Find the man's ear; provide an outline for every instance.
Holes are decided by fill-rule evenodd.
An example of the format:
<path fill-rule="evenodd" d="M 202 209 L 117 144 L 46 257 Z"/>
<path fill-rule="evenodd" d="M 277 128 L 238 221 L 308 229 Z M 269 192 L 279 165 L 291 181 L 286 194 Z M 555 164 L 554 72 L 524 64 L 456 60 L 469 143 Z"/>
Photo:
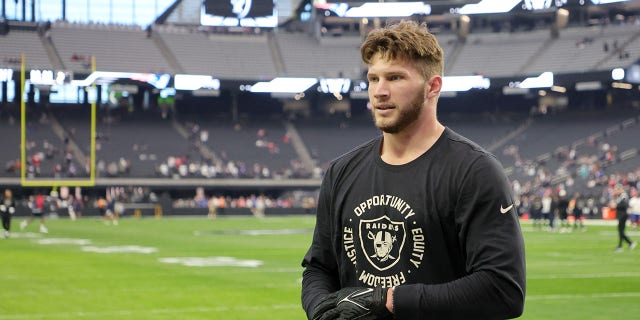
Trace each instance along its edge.
<path fill-rule="evenodd" d="M 425 93 L 425 97 L 428 98 L 433 98 L 438 96 L 439 95 L 442 88 L 442 77 L 439 75 L 433 75 L 428 81 L 429 85 L 425 87 L 426 92 Z"/>

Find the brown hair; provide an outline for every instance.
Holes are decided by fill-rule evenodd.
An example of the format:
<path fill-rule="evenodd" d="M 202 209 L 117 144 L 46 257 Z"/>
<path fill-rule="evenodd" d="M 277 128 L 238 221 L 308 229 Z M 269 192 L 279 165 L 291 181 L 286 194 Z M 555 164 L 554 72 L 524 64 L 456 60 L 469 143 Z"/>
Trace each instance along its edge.
<path fill-rule="evenodd" d="M 396 24 L 389 25 L 383 28 L 373 30 L 368 35 L 361 46 L 361 57 L 363 62 L 370 64 L 371 60 L 376 54 L 380 54 L 384 59 L 393 60 L 401 60 L 415 63 L 416 67 L 422 71 L 423 76 L 427 79 L 434 75 L 442 75 L 444 67 L 443 51 L 434 35 L 429 32 L 425 23 L 420 24 L 411 20 L 404 20 Z"/>

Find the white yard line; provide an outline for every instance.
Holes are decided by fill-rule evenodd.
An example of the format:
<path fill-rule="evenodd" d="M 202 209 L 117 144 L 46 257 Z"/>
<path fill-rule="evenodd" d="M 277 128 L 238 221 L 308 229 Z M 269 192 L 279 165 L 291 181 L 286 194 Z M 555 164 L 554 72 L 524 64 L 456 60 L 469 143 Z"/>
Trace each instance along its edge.
<path fill-rule="evenodd" d="M 532 275 L 528 275 L 527 278 L 528 280 L 557 279 L 587 279 L 610 278 L 619 278 L 640 277 L 640 272 L 618 272 L 614 273 L 604 273 L 582 274 L 550 274 Z"/>
<path fill-rule="evenodd" d="M 640 292 L 612 292 L 610 293 L 604 293 L 582 294 L 562 294 L 540 295 L 527 295 L 525 299 L 529 301 L 534 300 L 561 300 L 563 301 L 567 299 L 594 299 L 613 298 L 617 298 L 640 297 Z"/>
<path fill-rule="evenodd" d="M 201 313 L 224 312 L 242 312 L 249 311 L 262 312 L 272 310 L 285 310 L 302 309 L 301 305 L 295 304 L 279 304 L 281 305 L 259 306 L 209 307 L 181 308 L 161 308 L 155 309 L 133 310 L 93 311 L 64 312 L 58 313 L 48 313 L 0 315 L 0 320 L 38 319 L 51 319 L 55 318 L 68 319 L 74 319 L 86 317 L 106 317 L 111 316 L 115 317 L 122 316 L 132 317 L 139 316 L 147 316 L 150 314 L 174 314 Z"/>

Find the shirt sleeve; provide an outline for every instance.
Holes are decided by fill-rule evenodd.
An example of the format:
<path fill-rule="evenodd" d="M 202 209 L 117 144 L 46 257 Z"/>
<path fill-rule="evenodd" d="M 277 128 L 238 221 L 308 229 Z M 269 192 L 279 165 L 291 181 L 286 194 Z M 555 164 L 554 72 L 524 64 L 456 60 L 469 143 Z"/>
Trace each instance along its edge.
<path fill-rule="evenodd" d="M 328 294 L 336 291 L 340 288 L 337 264 L 335 255 L 331 247 L 333 242 L 330 207 L 331 209 L 331 180 L 329 174 L 330 170 L 328 169 L 321 186 L 317 208 L 316 219 L 316 224 L 311 245 L 302 261 L 302 265 L 304 268 L 302 280 L 302 305 L 309 319 L 311 319 L 313 310 L 323 297 Z"/>
<path fill-rule="evenodd" d="M 480 157 L 470 165 L 463 177 L 454 205 L 458 245 L 465 251 L 465 275 L 453 281 L 437 284 L 419 284 L 401 285 L 394 290 L 394 308 L 397 319 L 502 319 L 518 317 L 523 313 L 526 279 L 524 243 L 509 183 L 500 163 L 492 156 L 485 155 Z"/>

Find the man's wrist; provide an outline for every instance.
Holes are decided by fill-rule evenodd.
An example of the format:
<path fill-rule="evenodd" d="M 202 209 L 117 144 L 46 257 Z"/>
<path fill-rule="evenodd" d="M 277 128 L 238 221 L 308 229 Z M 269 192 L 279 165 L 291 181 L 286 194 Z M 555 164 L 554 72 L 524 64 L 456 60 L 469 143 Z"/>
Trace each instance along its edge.
<path fill-rule="evenodd" d="M 395 287 L 391 287 L 387 289 L 387 296 L 386 307 L 389 312 L 393 314 L 394 312 L 394 307 L 393 300 Z"/>

